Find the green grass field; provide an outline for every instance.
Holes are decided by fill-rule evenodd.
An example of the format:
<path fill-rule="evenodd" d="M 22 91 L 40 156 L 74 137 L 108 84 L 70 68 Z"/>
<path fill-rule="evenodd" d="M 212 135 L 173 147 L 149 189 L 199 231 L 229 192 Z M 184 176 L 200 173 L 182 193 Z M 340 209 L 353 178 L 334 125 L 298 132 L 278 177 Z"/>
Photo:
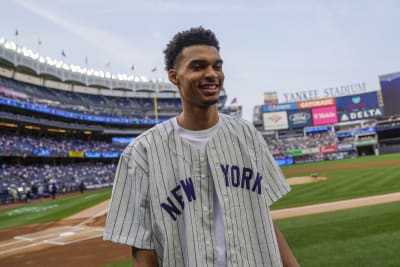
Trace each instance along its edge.
<path fill-rule="evenodd" d="M 398 227 L 400 222 L 400 202 L 392 203 L 332 212 L 286 219 L 277 220 L 275 221 L 284 235 L 298 260 L 302 266 L 311 267 L 386 267 L 395 267 L 399 266 L 400 260 L 398 253 L 400 249 L 400 228 Z M 127 267 L 132 266 L 132 261 L 128 258 L 127 260 L 104 266 L 102 267 Z"/>
<path fill-rule="evenodd" d="M 341 266 L 400 266 L 400 258 L 397 252 L 400 248 L 400 202 L 393 203 L 300 217 L 277 220 L 278 224 L 300 262 L 303 266 L 322 266 L 326 267 Z M 346 160 L 328 161 L 310 164 L 303 164 L 284 167 L 284 171 L 297 172 L 286 177 L 305 176 L 316 171 L 321 176 L 325 176 L 329 180 L 316 183 L 292 186 L 292 191 L 282 199 L 273 205 L 273 209 L 292 207 L 381 194 L 396 192 L 400 192 L 400 164 L 377 166 L 349 167 L 356 164 L 400 159 L 400 153 L 380 156 L 372 156 Z M 67 198 L 35 204 L 28 204 L 19 208 L 0 211 L 0 229 L 35 223 L 58 220 L 71 215 L 103 201 L 109 198 L 112 190 L 108 189 Z M 131 259 L 110 265 L 114 267 L 131 266 Z M 327 166 L 339 166 L 335 169 L 312 171 Z M 346 165 L 350 168 L 342 168 Z"/>
<path fill-rule="evenodd" d="M 328 213 L 278 220 L 276 222 L 283 233 L 299 261 L 302 266 L 313 267 L 335 267 L 339 266 L 350 267 L 362 267 L 366 266 L 371 267 L 394 267 L 400 265 L 400 257 L 398 253 L 400 249 L 400 211 L 400 201 L 386 204 L 352 209 Z"/>
<path fill-rule="evenodd" d="M 87 191 L 85 194 L 62 198 L 34 204 L 28 204 L 15 208 L 0 211 L 0 229 L 19 226 L 36 223 L 54 221 L 62 219 L 98 204 L 110 198 L 111 194 L 111 189 L 104 189 L 91 192 Z"/>
<path fill-rule="evenodd" d="M 363 266 L 374 267 L 389 267 L 400 266 L 400 257 L 397 253 L 400 249 L 400 202 L 388 203 L 390 204 L 377 205 L 327 213 L 278 220 L 276 221 L 302 266 L 313 267 L 359 267 Z M 400 165 L 371 166 L 342 168 L 342 166 L 366 163 L 400 159 L 400 154 L 390 154 L 392 155 L 372 156 L 353 159 L 287 166 L 282 169 L 297 172 L 286 177 L 307 176 L 311 173 L 316 172 L 321 176 L 329 177 L 327 181 L 316 183 L 292 186 L 292 191 L 274 205 L 273 209 L 292 207 L 388 193 L 400 191 Z M 131 266 L 131 259 L 113 264 L 106 267 L 123 267 Z M 338 165 L 338 169 L 319 171 L 310 171 L 310 167 L 316 169 Z"/>
<path fill-rule="evenodd" d="M 288 178 L 298 176 L 306 176 L 316 172 L 321 176 L 329 178 L 328 180 L 316 183 L 291 186 L 292 191 L 286 196 L 273 205 L 271 209 L 276 209 L 300 206 L 355 198 L 396 192 L 400 192 L 400 165 L 367 166 L 359 167 L 350 167 L 355 164 L 393 160 L 400 160 L 400 154 L 393 154 L 389 155 L 361 157 L 360 158 L 332 161 L 327 161 L 310 164 L 302 164 L 283 167 L 283 171 L 298 171 L 298 173 L 286 175 Z M 338 169 L 310 171 L 310 169 L 318 169 L 322 167 L 329 167 L 338 165 Z M 342 168 L 347 165 L 349 168 Z"/>

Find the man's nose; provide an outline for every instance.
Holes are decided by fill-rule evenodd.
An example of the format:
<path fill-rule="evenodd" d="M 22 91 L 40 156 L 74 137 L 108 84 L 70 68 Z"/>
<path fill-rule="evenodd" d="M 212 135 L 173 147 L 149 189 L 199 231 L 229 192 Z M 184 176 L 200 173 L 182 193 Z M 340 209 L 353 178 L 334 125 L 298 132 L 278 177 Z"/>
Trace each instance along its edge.
<path fill-rule="evenodd" d="M 206 77 L 212 79 L 214 79 L 218 78 L 218 74 L 217 73 L 212 66 L 211 66 L 207 68 L 206 71 Z"/>

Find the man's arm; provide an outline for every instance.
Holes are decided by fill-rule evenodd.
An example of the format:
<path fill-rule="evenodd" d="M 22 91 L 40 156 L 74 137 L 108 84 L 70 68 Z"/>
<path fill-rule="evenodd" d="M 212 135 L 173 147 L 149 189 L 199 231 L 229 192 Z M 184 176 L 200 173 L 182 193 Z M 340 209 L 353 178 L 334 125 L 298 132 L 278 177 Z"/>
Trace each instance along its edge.
<path fill-rule="evenodd" d="M 149 250 L 132 247 L 132 252 L 133 266 L 136 267 L 156 267 L 158 266 L 156 253 L 155 250 Z"/>
<path fill-rule="evenodd" d="M 276 225 L 274 223 L 275 232 L 279 249 L 281 255 L 282 261 L 284 267 L 300 267 L 300 265 L 296 259 L 290 248 L 283 235 Z"/>

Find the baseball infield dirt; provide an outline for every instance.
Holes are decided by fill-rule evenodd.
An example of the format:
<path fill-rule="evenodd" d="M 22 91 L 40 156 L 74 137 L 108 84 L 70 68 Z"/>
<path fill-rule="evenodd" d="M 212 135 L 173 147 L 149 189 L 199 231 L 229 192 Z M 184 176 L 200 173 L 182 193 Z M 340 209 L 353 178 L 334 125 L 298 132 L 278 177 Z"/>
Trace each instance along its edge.
<path fill-rule="evenodd" d="M 15 228 L 0 230 L 0 266 L 61 266 L 99 266 L 124 260 L 129 259 L 131 254 L 130 248 L 126 246 L 103 241 L 101 237 L 106 218 L 105 212 L 109 202 L 105 202 L 61 221 L 29 225 Z M 384 195 L 336 202 L 272 211 L 273 218 L 283 218 L 356 207 L 395 201 L 400 201 L 400 193 L 395 193 Z M 298 177 L 288 181 L 292 184 L 311 182 L 323 182 L 324 179 L 316 177 Z M 329 169 L 328 167 L 319 169 L 301 170 L 296 173 L 303 173 L 307 171 L 314 172 Z M 400 160 L 393 162 L 377 162 L 376 165 L 395 164 L 400 164 Z M 297 174 L 294 172 L 285 172 L 285 174 Z M 362 167 L 358 164 L 354 167 Z M 347 164 L 346 168 L 352 167 Z"/>

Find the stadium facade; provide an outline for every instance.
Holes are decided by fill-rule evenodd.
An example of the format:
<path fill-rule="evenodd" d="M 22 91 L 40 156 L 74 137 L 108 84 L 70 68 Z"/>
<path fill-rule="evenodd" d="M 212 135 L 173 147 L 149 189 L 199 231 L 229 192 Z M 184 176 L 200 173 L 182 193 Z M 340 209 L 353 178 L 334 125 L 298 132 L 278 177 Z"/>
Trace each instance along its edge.
<path fill-rule="evenodd" d="M 400 74 L 391 76 L 390 86 L 387 82 L 388 76 L 381 76 L 382 91 L 368 92 L 337 97 L 313 99 L 288 103 L 265 104 L 254 107 L 253 123 L 262 132 L 270 147 L 275 158 L 280 165 L 285 165 L 334 159 L 348 158 L 360 156 L 400 152 L 400 112 L 396 109 L 400 100 L 399 89 L 394 88 L 400 79 Z M 390 107 L 385 107 L 386 99 Z M 385 90 L 391 92 L 386 94 Z"/>

